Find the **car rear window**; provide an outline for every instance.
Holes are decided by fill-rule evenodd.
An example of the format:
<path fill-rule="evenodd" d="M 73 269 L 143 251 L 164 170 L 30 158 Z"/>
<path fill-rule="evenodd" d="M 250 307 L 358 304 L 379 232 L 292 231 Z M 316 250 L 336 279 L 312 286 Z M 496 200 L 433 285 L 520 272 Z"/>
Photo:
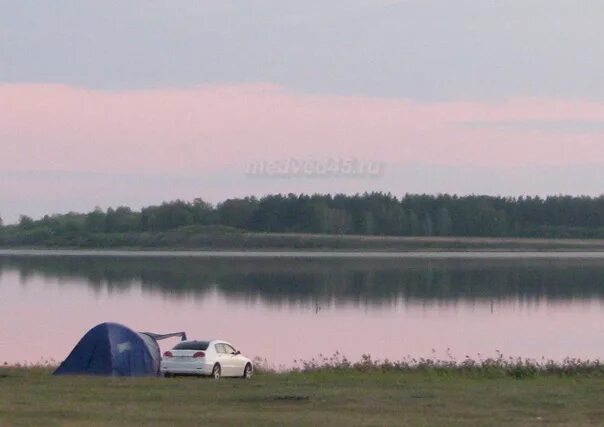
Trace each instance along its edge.
<path fill-rule="evenodd" d="M 209 345 L 209 341 L 184 341 L 179 343 L 172 349 L 177 350 L 207 350 L 207 349 Z"/>

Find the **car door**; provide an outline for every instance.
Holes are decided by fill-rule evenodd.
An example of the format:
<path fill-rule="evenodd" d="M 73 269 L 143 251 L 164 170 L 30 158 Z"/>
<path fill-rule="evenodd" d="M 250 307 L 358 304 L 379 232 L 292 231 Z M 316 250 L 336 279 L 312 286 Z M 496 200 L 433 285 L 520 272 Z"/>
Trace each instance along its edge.
<path fill-rule="evenodd" d="M 215 347 L 217 355 L 221 368 L 221 372 L 223 376 L 232 376 L 234 370 L 233 365 L 232 356 L 227 348 L 226 348 L 224 343 L 216 343 Z"/>
<path fill-rule="evenodd" d="M 235 348 L 229 344 L 225 343 L 223 345 L 228 357 L 229 361 L 230 376 L 239 376 L 243 375 L 244 368 L 244 364 L 243 357 L 236 352 Z"/>

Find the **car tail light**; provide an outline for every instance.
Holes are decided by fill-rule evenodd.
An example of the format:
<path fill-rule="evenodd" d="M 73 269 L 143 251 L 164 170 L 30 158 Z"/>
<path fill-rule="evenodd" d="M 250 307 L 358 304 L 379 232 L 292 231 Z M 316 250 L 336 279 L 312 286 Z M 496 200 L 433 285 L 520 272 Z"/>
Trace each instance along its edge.
<path fill-rule="evenodd" d="M 205 353 L 203 352 L 196 352 L 193 356 L 193 358 L 201 358 L 205 357 Z"/>
<path fill-rule="evenodd" d="M 173 355 L 170 351 L 166 351 L 163 355 L 165 357 L 173 357 Z"/>

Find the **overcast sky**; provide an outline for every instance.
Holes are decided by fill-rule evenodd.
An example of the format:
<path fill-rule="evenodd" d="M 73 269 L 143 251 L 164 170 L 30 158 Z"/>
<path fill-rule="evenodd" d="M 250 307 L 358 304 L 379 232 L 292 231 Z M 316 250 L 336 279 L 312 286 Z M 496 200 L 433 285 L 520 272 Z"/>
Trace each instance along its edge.
<path fill-rule="evenodd" d="M 0 216 L 14 222 L 20 213 L 31 215 L 125 204 L 135 207 L 168 199 L 201 197 L 216 202 L 228 197 L 273 192 L 352 192 L 376 189 L 401 195 L 407 192 L 440 192 L 504 194 L 601 194 L 604 147 L 604 2 L 561 0 L 371 0 L 289 1 L 285 0 L 73 1 L 0 0 Z M 384 163 L 383 174 L 370 177 L 249 177 L 245 172 L 250 162 L 336 158 Z"/>

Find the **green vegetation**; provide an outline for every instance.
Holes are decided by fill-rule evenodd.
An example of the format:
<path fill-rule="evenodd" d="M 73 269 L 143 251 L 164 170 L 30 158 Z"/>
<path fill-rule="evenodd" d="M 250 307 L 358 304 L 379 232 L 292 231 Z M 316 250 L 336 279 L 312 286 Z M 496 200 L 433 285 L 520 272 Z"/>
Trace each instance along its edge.
<path fill-rule="evenodd" d="M 0 368 L 0 426 L 36 425 L 211 425 L 335 425 L 422 425 L 463 426 L 592 425 L 600 423 L 604 414 L 600 399 L 604 391 L 604 376 L 546 374 L 519 379 L 508 376 L 490 376 L 457 372 L 439 372 L 431 370 L 399 371 L 323 371 L 257 375 L 250 381 L 200 379 L 52 377 L 48 369 L 34 368 Z"/>
<path fill-rule="evenodd" d="M 604 377 L 604 364 L 598 360 L 593 361 L 568 358 L 561 362 L 550 360 L 539 360 L 516 358 L 512 357 L 506 358 L 499 352 L 496 358 L 478 359 L 473 359 L 468 356 L 462 361 L 458 361 L 450 355 L 448 361 L 434 358 L 408 358 L 396 361 L 384 360 L 373 360 L 369 354 L 363 355 L 360 361 L 351 361 L 341 354 L 337 352 L 329 357 L 322 356 L 308 360 L 297 361 L 297 366 L 292 372 L 305 373 L 342 373 L 357 372 L 374 373 L 378 372 L 385 373 L 391 372 L 402 373 L 424 373 L 441 376 L 462 375 L 474 377 L 498 378 L 511 377 L 518 379 L 539 377 L 555 375 L 562 376 L 573 376 Z"/>
<path fill-rule="evenodd" d="M 262 248 L 279 246 L 278 241 L 290 237 L 288 248 L 332 248 L 372 244 L 359 238 L 368 236 L 481 237 L 518 238 L 604 238 L 604 198 L 557 196 L 544 199 L 536 197 L 507 198 L 485 196 L 407 195 L 399 199 L 389 194 L 371 193 L 360 195 L 273 195 L 260 198 L 229 199 L 214 207 L 200 199 L 189 202 L 179 200 L 135 211 L 127 207 L 110 208 L 105 211 L 98 208 L 86 214 L 72 212 L 60 215 L 47 215 L 38 220 L 22 215 L 18 224 L 0 226 L 0 246 L 120 247 Z M 347 239 L 338 239 L 339 235 L 355 237 L 354 245 Z M 277 240 L 263 236 L 281 233 Z M 308 239 L 300 236 L 320 235 Z"/>

